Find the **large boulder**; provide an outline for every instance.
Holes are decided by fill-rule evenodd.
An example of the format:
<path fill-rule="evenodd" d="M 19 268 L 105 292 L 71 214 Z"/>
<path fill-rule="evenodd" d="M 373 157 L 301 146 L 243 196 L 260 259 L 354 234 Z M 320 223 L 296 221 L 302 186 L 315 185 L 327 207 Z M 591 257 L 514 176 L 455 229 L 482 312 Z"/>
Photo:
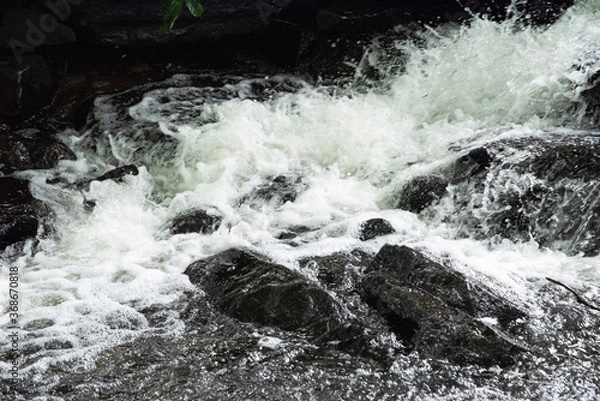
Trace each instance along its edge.
<path fill-rule="evenodd" d="M 600 136 L 592 133 L 546 133 L 542 135 L 528 135 L 490 142 L 475 151 L 482 156 L 476 160 L 470 157 L 472 169 L 464 169 L 465 155 L 444 169 L 435 172 L 451 183 L 452 190 L 440 195 L 448 200 L 442 207 L 423 203 L 420 213 L 424 219 L 432 219 L 456 225 L 458 236 L 480 239 L 506 238 L 516 241 L 528 241 L 532 238 L 541 245 L 572 254 L 582 253 L 588 256 L 597 255 L 600 251 L 600 205 L 597 201 L 600 184 Z M 469 173 L 456 173 L 461 170 Z"/>
<path fill-rule="evenodd" d="M 342 305 L 317 284 L 308 281 L 304 276 L 282 265 L 273 263 L 244 250 L 232 249 L 190 264 L 185 271 L 191 282 L 204 290 L 212 304 L 223 313 L 238 320 L 300 333 L 317 342 L 337 341 L 342 348 L 360 351 L 361 337 L 361 330 L 352 320 Z"/>
<path fill-rule="evenodd" d="M 405 344 L 408 349 L 417 351 L 421 356 L 439 359 L 446 359 L 459 364 L 478 364 L 484 366 L 498 365 L 503 366 L 513 363 L 522 347 L 501 330 L 501 325 L 508 325 L 511 321 L 524 317 L 523 313 L 482 286 L 471 283 L 460 273 L 442 266 L 416 251 L 405 246 L 385 245 L 376 256 L 361 281 L 360 286 L 363 298 L 387 320 L 390 328 Z M 484 323 L 483 318 L 494 319 L 501 323 L 497 326 Z"/>

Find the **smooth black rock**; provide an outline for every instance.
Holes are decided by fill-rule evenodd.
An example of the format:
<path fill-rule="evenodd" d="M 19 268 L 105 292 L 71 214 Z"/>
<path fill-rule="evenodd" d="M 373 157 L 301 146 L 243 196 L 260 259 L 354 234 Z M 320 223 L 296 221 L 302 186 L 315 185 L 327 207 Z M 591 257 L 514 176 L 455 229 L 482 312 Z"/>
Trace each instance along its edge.
<path fill-rule="evenodd" d="M 476 307 L 469 290 L 469 286 L 464 276 L 456 271 L 448 269 L 407 246 L 384 245 L 380 250 L 370 265 L 364 272 L 368 273 L 374 271 L 389 273 L 393 278 L 406 285 L 422 289 L 442 299 L 449 304 L 471 313 L 475 313 Z"/>
<path fill-rule="evenodd" d="M 291 270 L 284 266 L 272 263 L 243 250 L 232 249 L 193 263 L 183 272 L 189 276 L 191 282 L 201 287 L 207 294 L 212 304 L 223 313 L 239 320 L 301 333 L 316 341 L 348 341 L 351 333 L 355 332 L 343 307 L 325 291 L 317 285 L 308 281 L 300 274 Z"/>
<path fill-rule="evenodd" d="M 446 189 L 449 183 L 448 179 L 438 175 L 417 176 L 406 184 L 401 191 L 399 199 L 396 208 L 409 211 L 417 214 L 436 202 L 446 193 Z"/>
<path fill-rule="evenodd" d="M 44 206 L 41 202 L 33 197 L 30 190 L 28 181 L 9 177 L 0 177 L 0 250 L 4 249 L 8 246 L 37 236 L 41 221 L 43 217 Z"/>
<path fill-rule="evenodd" d="M 366 241 L 382 236 L 397 232 L 387 220 L 379 218 L 375 218 L 366 221 L 361 225 L 359 235 L 359 239 L 362 241 Z"/>
<path fill-rule="evenodd" d="M 525 316 L 521 312 L 482 287 L 470 285 L 462 274 L 446 268 L 409 247 L 385 245 L 376 256 L 360 283 L 363 298 L 386 319 L 391 329 L 407 346 L 410 350 L 415 349 L 421 356 L 445 359 L 462 364 L 496 365 L 503 366 L 514 363 L 515 357 L 522 349 L 515 341 L 511 341 L 508 335 L 501 333 L 499 329 L 487 326 L 477 318 L 482 317 L 491 317 L 504 321 Z"/>
<path fill-rule="evenodd" d="M 174 234 L 196 233 L 211 234 L 219 228 L 222 220 L 222 216 L 214 214 L 210 214 L 206 211 L 202 209 L 196 209 L 194 210 L 187 211 L 174 218 L 170 227 L 170 231 Z"/>
<path fill-rule="evenodd" d="M 451 307 L 441 299 L 421 289 L 402 285 L 383 273 L 369 273 L 360 283 L 366 302 L 373 307 L 388 321 L 390 328 L 407 346 L 409 350 L 415 350 L 423 357 L 448 360 L 460 364 L 475 364 L 483 366 L 506 366 L 515 363 L 516 357 L 522 350 L 517 344 L 506 340 L 506 336 L 500 335 L 494 330 L 460 310 Z"/>

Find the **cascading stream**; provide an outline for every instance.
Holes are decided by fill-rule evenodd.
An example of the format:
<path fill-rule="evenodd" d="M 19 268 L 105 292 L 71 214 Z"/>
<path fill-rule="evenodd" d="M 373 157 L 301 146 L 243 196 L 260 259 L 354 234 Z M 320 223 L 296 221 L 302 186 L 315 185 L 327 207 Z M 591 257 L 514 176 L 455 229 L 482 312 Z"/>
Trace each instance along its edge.
<path fill-rule="evenodd" d="M 444 198 L 421 214 L 395 209 L 400 190 L 415 177 L 440 171 L 465 152 L 490 143 L 559 134 L 568 137 L 600 135 L 590 125 L 581 94 L 590 76 L 600 70 L 600 1 L 579 2 L 552 26 L 542 29 L 476 19 L 468 26 L 444 26 L 422 33 L 426 46 L 399 41 L 394 47 L 407 61 L 401 73 L 385 77 L 385 85 L 373 90 L 314 86 L 295 77 L 180 76 L 95 100 L 94 119 L 82 132 L 66 131 L 61 135 L 78 156 L 78 161 L 62 161 L 56 170 L 22 173 L 32 177 L 34 195 L 49 204 L 55 215 L 55 232 L 13 263 L 20 268 L 21 318 L 24 354 L 22 368 L 34 395 L 52 390 L 58 399 L 100 399 L 101 380 L 86 384 L 82 377 L 105 377 L 115 372 L 124 388 L 131 382 L 163 396 L 169 391 L 181 399 L 273 397 L 281 392 L 304 399 L 331 393 L 340 399 L 539 399 L 595 399 L 600 396 L 600 373 L 597 368 L 600 316 L 576 304 L 569 293 L 545 280 L 548 276 L 567 284 L 596 304 L 600 298 L 600 257 L 578 253 L 531 230 L 509 239 L 481 229 L 499 209 L 488 203 L 497 200 L 511 184 L 519 194 L 539 182 L 514 176 L 513 170 L 493 170 L 481 195 L 466 191 L 465 204 L 455 202 L 464 188 L 451 184 L 456 196 Z M 372 256 L 385 244 L 408 245 L 449 266 L 518 306 L 529 315 L 523 340 L 533 351 L 519 363 L 507 369 L 461 366 L 404 353 L 404 345 L 378 319 L 372 321 L 376 347 L 394 356 L 384 363 L 351 357 L 339 351 L 321 351 L 300 335 L 266 327 L 238 324 L 213 310 L 202 293 L 182 272 L 193 262 L 235 247 L 250 249 L 301 274 L 321 287 L 317 265 L 305 260 L 358 249 Z M 364 268 L 356 261 L 328 291 L 353 316 L 372 316 L 351 287 Z M 176 215 L 201 207 L 223 218 L 215 232 L 172 234 L 169 227 Z M 368 241 L 359 240 L 360 225 L 371 218 L 384 218 L 396 232 Z M 73 184 L 129 163 L 138 167 L 139 174 L 77 187 Z M 572 236 L 581 242 L 598 223 L 597 202 L 585 202 L 587 216 Z M 519 166 L 533 159 L 529 148 L 521 147 L 502 160 Z M 0 349 L 7 348 L 7 313 L 0 315 Z M 106 390 L 108 399 L 130 396 L 125 390 Z M 1 288 L 8 288 L 8 268 L 1 268 Z M 61 177 L 62 187 L 45 183 L 51 177 Z M 583 187 L 567 187 L 565 198 Z M 144 377 L 153 377 L 160 386 L 152 387 Z M 176 381 L 186 368 L 186 383 Z M 559 205 L 554 198 L 546 198 L 546 205 Z M 527 216 L 545 214 L 537 208 Z M 269 187 L 280 193 L 271 197 Z M 4 373 L 8 363 L 0 361 Z"/>

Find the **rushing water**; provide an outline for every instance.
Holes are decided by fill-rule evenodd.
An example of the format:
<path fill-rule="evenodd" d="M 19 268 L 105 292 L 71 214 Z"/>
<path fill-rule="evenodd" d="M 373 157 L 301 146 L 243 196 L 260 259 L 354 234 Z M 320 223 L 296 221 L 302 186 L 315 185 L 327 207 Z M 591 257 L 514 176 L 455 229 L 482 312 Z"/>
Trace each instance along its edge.
<path fill-rule="evenodd" d="M 570 294 L 544 280 L 547 275 L 568 284 L 590 300 L 600 300 L 600 257 L 573 256 L 540 247 L 536 242 L 482 241 L 455 237 L 456 226 L 393 208 L 398 190 L 410 178 L 454 158 L 457 151 L 492 138 L 586 130 L 585 115 L 571 105 L 578 100 L 587 78 L 600 67 L 600 1 L 581 1 L 548 29 L 522 28 L 511 21 L 499 23 L 478 19 L 468 26 L 446 26 L 423 32 L 418 46 L 401 40 L 394 44 L 398 59 L 407 60 L 402 72 L 386 76 L 373 90 L 314 86 L 293 77 L 174 77 L 165 84 L 151 85 L 134 93 L 145 93 L 140 101 L 131 92 L 96 99 L 95 120 L 82 132 L 65 131 L 62 136 L 78 155 L 78 161 L 63 161 L 55 171 L 23 173 L 34 181 L 34 193 L 53 207 L 56 231 L 10 265 L 20 269 L 21 375 L 38 400 L 83 399 L 503 399 L 595 400 L 600 398 L 600 315 L 576 305 Z M 529 313 L 534 351 L 513 367 L 502 369 L 465 368 L 403 354 L 385 366 L 314 347 L 294 334 L 248 325 L 239 328 L 205 306 L 194 312 L 203 323 L 191 330 L 185 317 L 187 300 L 204 298 L 182 272 L 193 261 L 236 246 L 254 249 L 314 280 L 314 271 L 299 264 L 301 258 L 357 249 L 375 253 L 384 243 L 408 244 L 490 286 Z M 195 207 L 207 207 L 223 215 L 223 225 L 213 234 L 169 234 L 168 224 L 177 214 Z M 281 174 L 300 181 L 302 190 L 293 202 L 240 202 L 254 188 Z M 116 166 L 132 163 L 140 167 L 139 175 L 126 177 L 123 182 L 93 181 L 88 186 L 48 185 L 45 179 L 57 176 L 70 183 L 96 176 Z M 367 242 L 357 240 L 359 224 L 372 217 L 384 217 L 398 233 Z M 368 63 L 385 70 L 376 48 L 357 67 L 357 79 Z M 8 348 L 8 313 L 2 311 L 0 347 Z M 378 340 L 391 350 L 398 346 L 392 335 L 382 334 Z M 68 385 L 60 380 L 87 375 L 97 379 Z M 0 288 L 8 288 L 8 262 L 1 270 Z M 278 239 L 285 232 L 300 232 L 293 240 Z M 381 59 L 396 63 L 392 49 Z M 181 369 L 188 369 L 185 382 L 176 378 Z M 7 291 L 0 292 L 3 306 L 8 304 Z M 3 378 L 10 365 L 0 360 Z M 44 392 L 61 387 L 52 397 Z"/>

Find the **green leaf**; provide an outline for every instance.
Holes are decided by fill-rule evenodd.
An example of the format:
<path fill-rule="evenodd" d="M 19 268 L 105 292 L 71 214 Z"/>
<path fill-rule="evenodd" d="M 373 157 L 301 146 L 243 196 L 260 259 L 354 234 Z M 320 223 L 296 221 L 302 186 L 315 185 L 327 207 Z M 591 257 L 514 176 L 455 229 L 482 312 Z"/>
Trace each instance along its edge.
<path fill-rule="evenodd" d="M 200 0 L 185 0 L 186 5 L 190 12 L 194 17 L 200 17 L 203 13 L 203 7 L 199 1 Z"/>
<path fill-rule="evenodd" d="M 163 22 L 160 29 L 160 33 L 165 34 L 170 32 L 175 22 L 179 16 L 182 10 L 183 0 L 168 0 L 167 10 L 163 18 Z"/>

